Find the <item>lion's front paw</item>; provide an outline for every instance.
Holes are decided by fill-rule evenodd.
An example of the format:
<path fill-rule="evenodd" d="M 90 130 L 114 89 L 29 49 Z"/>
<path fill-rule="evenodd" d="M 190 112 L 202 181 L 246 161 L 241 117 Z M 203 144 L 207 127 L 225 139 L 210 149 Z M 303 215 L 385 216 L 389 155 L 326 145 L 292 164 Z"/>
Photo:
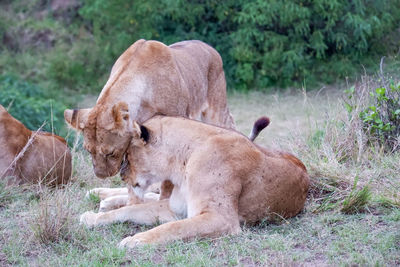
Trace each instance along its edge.
<path fill-rule="evenodd" d="M 85 195 L 85 199 L 91 199 L 91 195 L 92 196 L 100 197 L 100 193 L 103 192 L 101 191 L 105 189 L 101 188 L 93 188 L 95 189 L 88 190 Z"/>
<path fill-rule="evenodd" d="M 121 248 L 127 248 L 131 249 L 141 245 L 147 244 L 151 244 L 152 242 L 146 236 L 146 234 L 142 233 L 138 233 L 133 236 L 127 237 L 122 240 L 119 244 L 118 247 Z"/>
<path fill-rule="evenodd" d="M 98 214 L 92 211 L 88 211 L 84 213 L 80 216 L 80 224 L 86 225 L 87 227 L 91 227 L 96 226 L 96 222 Z"/>
<path fill-rule="evenodd" d="M 111 210 L 115 208 L 116 207 L 112 206 L 112 202 L 111 204 L 110 202 L 106 200 L 102 200 L 101 202 L 100 200 L 99 211 L 100 212 L 105 212 Z"/>
<path fill-rule="evenodd" d="M 128 195 L 120 195 L 116 196 L 113 196 L 100 201 L 100 205 L 99 210 L 100 212 L 104 212 L 120 208 L 121 207 L 126 206 L 128 201 Z"/>

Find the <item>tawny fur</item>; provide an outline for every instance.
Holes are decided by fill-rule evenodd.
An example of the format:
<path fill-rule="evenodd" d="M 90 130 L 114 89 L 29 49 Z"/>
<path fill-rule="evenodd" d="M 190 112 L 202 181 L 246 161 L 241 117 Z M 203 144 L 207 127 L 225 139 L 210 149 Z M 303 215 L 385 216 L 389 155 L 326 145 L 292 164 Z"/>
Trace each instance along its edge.
<path fill-rule="evenodd" d="M 42 183 L 48 185 L 55 185 L 65 183 L 68 181 L 71 175 L 71 155 L 67 145 L 63 138 L 53 134 L 45 132 L 39 132 L 31 131 L 25 127 L 22 123 L 11 116 L 4 107 L 0 105 L 0 178 L 4 180 L 7 176 L 10 183 Z"/>
<path fill-rule="evenodd" d="M 78 130 L 83 131 L 84 139 L 84 146 L 90 153 L 92 157 L 96 176 L 102 178 L 117 175 L 130 140 L 129 130 L 121 126 L 124 116 L 128 115 L 126 107 L 120 105 L 121 101 L 126 102 L 129 109 L 129 116 L 140 123 L 145 121 L 157 114 L 186 117 L 229 128 L 235 128 L 234 122 L 227 106 L 226 97 L 226 85 L 222 60 L 217 51 L 208 45 L 200 41 L 184 41 L 167 46 L 162 43 L 155 41 L 138 40 L 122 54 L 114 64 L 109 78 L 102 90 L 95 106 L 91 109 L 71 110 L 66 110 L 64 116 L 67 123 Z"/>
<path fill-rule="evenodd" d="M 296 215 L 303 209 L 309 185 L 309 178 L 305 167 L 301 161 L 289 153 L 272 151 L 252 143 L 248 138 L 237 132 L 183 118 L 156 116 L 142 124 L 149 131 L 149 139 L 146 143 L 140 139 L 140 127 L 133 121 L 132 142 L 127 154 L 131 170 L 130 183 L 135 194 L 141 195 L 149 185 L 157 182 L 169 180 L 174 186 L 172 194 L 169 199 L 134 205 L 107 212 L 86 212 L 81 217 L 81 222 L 89 226 L 93 226 L 121 221 L 130 221 L 140 224 L 153 224 L 161 222 L 163 224 L 152 229 L 124 239 L 119 246 L 133 247 L 139 244 L 163 243 L 178 239 L 188 239 L 196 237 L 215 237 L 227 234 L 236 234 L 241 231 L 240 223 L 252 224 L 264 219 L 288 218 Z"/>

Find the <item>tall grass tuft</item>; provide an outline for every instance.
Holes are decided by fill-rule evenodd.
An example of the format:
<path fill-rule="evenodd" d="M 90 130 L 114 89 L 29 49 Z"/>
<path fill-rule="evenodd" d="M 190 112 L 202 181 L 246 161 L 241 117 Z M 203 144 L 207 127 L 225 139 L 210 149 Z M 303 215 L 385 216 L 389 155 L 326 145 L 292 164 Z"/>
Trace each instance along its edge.
<path fill-rule="evenodd" d="M 368 186 L 364 186 L 361 190 L 352 191 L 350 194 L 343 202 L 342 206 L 341 211 L 346 214 L 352 214 L 361 212 L 365 209 L 371 198 L 371 194 L 370 190 Z"/>
<path fill-rule="evenodd" d="M 50 194 L 44 194 L 42 199 L 40 200 L 37 214 L 33 218 L 31 225 L 35 238 L 41 243 L 46 245 L 63 240 L 67 240 L 69 239 L 72 222 L 72 212 L 69 207 L 70 203 L 70 199 L 67 192 L 63 192 L 59 194 L 54 193 Z"/>

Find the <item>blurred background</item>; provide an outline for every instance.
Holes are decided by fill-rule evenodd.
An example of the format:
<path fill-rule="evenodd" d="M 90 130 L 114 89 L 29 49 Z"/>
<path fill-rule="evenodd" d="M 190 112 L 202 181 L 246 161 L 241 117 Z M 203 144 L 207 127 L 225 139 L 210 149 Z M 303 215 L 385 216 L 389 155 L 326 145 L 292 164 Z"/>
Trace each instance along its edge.
<path fill-rule="evenodd" d="M 400 64 L 396 61 L 399 52 L 400 30 L 400 1 L 386 0 L 373 1 L 357 0 L 284 0 L 256 1 L 230 0 L 223 1 L 205 0 L 192 1 L 170 0 L 112 0 L 0 0 L 0 101 L 11 113 L 31 129 L 39 128 L 45 120 L 53 123 L 47 123 L 43 129 L 59 132 L 64 126 L 62 113 L 65 107 L 75 107 L 87 98 L 97 96 L 107 79 L 112 66 L 118 56 L 134 42 L 141 38 L 158 40 L 168 44 L 187 39 L 199 39 L 215 47 L 223 58 L 229 91 L 273 91 L 294 88 L 311 90 L 326 84 L 333 84 L 356 79 L 360 73 L 373 73 L 377 71 L 381 57 L 385 55 L 386 71 L 395 73 Z"/>

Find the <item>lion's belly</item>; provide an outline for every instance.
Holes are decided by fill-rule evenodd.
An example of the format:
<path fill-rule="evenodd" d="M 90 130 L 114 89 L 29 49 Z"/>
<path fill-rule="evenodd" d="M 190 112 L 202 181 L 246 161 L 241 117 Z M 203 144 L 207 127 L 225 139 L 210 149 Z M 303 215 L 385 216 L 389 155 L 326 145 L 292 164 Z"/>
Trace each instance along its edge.
<path fill-rule="evenodd" d="M 187 218 L 187 213 L 188 215 L 187 208 L 187 203 L 185 198 L 181 191 L 180 187 L 175 185 L 172 193 L 169 199 L 169 204 L 171 211 L 172 211 L 180 218 Z"/>

